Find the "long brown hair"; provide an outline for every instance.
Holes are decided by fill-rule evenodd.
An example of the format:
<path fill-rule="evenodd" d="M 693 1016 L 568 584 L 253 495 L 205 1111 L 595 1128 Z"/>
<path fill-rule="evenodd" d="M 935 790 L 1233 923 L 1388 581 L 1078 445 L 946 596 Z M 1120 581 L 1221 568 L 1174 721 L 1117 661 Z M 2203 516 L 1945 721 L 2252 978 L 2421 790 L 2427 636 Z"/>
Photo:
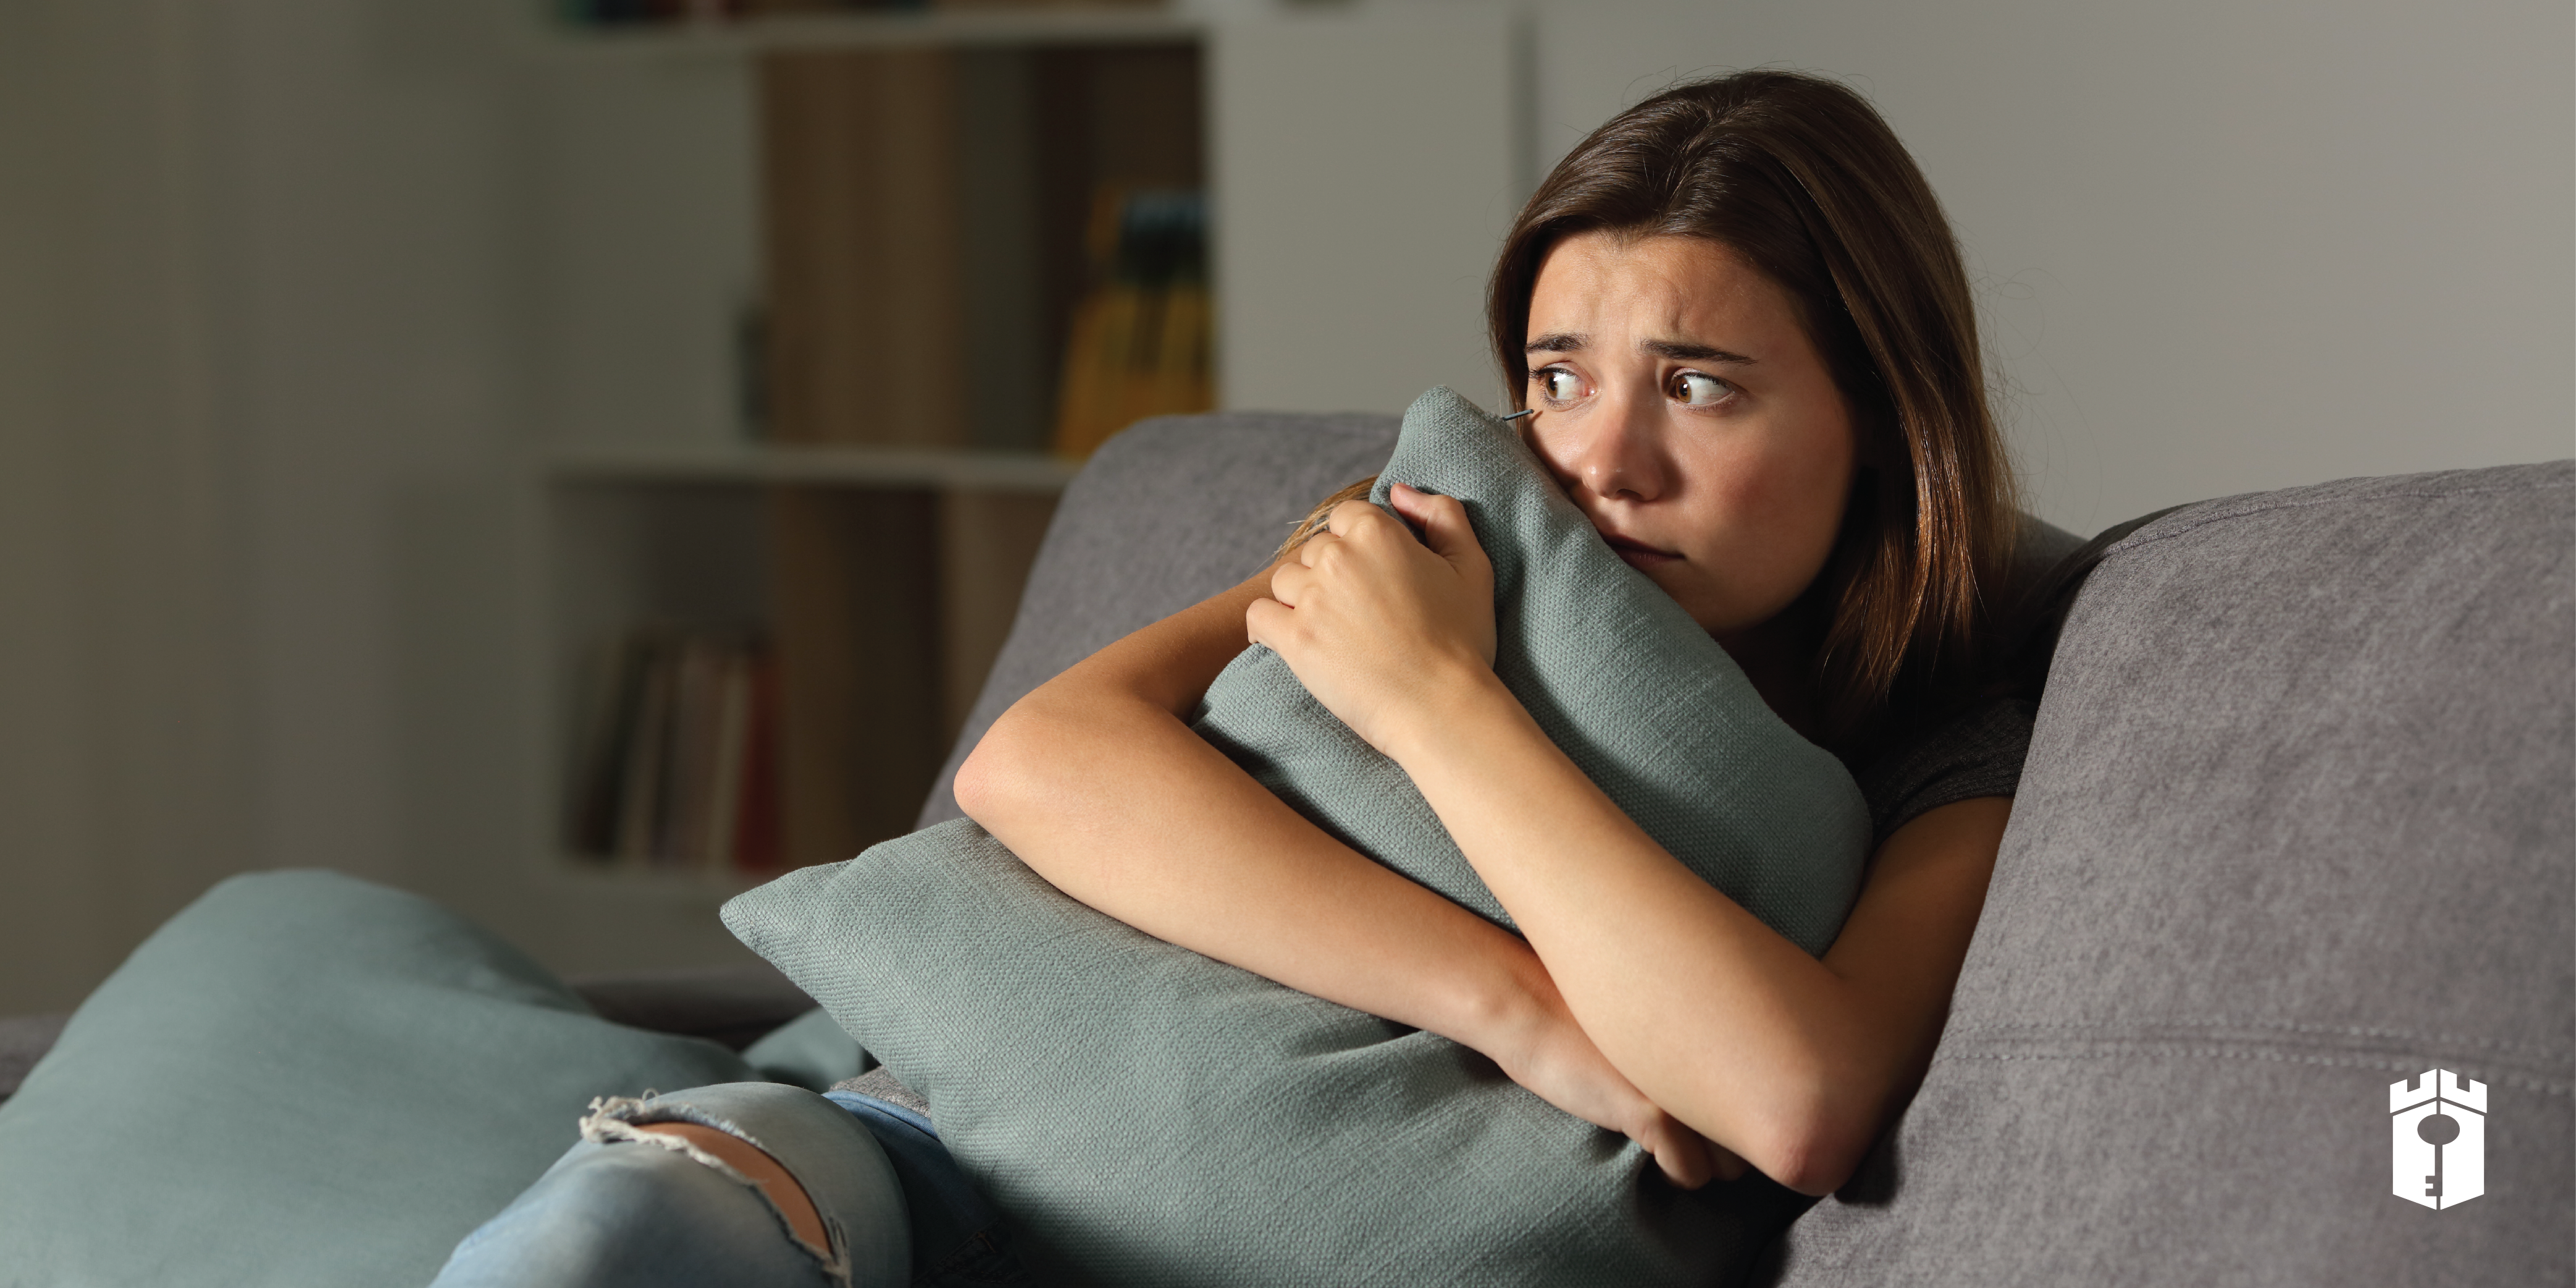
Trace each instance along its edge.
<path fill-rule="evenodd" d="M 1977 677 L 2016 527 L 2012 479 L 1988 405 L 1971 292 L 1956 242 L 1935 195 L 1889 126 L 1863 98 L 1838 82 L 1767 69 L 1684 83 L 1649 98 L 1602 125 L 1563 158 L 1527 202 L 1506 238 L 1487 292 L 1491 345 L 1516 409 L 1526 404 L 1526 336 L 1533 285 L 1548 252 L 1566 237 L 1590 231 L 1703 238 L 1728 245 L 1790 294 L 1852 413 L 1862 461 L 1832 557 L 1801 603 L 1822 619 L 1816 670 L 1828 745 L 1851 757 L 1878 740 L 1893 702 L 1964 693 Z M 1366 480 L 1328 500 L 1290 540 L 1289 549 L 1315 529 L 1332 503 L 1366 492 Z"/>

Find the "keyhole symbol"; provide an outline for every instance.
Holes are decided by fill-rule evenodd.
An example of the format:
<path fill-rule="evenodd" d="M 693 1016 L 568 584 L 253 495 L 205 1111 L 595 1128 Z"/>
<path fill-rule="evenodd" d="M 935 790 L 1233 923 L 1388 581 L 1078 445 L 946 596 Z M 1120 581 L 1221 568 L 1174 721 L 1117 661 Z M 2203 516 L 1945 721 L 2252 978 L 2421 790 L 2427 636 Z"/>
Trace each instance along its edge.
<path fill-rule="evenodd" d="M 2426 1197 L 2437 1198 L 2442 1196 L 2441 1176 L 2444 1146 L 2457 1139 L 2460 1134 L 2460 1125 L 2456 1119 L 2437 1112 L 2420 1120 L 2416 1131 L 2420 1139 L 2432 1145 L 2435 1150 L 2435 1172 L 2426 1177 Z"/>

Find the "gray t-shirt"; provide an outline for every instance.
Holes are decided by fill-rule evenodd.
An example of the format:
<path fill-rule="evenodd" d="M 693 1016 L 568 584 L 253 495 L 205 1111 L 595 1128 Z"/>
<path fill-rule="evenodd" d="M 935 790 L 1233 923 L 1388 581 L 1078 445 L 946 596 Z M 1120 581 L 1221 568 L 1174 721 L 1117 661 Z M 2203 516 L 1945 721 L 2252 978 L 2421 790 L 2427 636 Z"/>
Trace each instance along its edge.
<path fill-rule="evenodd" d="M 1876 842 L 1881 844 L 1903 825 L 1940 806 L 1978 797 L 2015 795 L 2031 736 L 2037 704 L 2019 696 L 1983 700 L 1908 737 L 1861 768 L 1855 776 L 1871 814 Z"/>
<path fill-rule="evenodd" d="M 1976 797 L 2016 795 L 2059 625 L 2104 548 L 2166 510 L 2107 530 L 2089 542 L 2025 515 L 2008 581 L 1998 600 L 2010 606 L 1997 643 L 2002 683 L 1986 697 L 1910 731 L 1858 768 L 1855 777 L 1871 812 L 1876 841 L 1881 844 L 1900 827 L 1937 807 Z"/>

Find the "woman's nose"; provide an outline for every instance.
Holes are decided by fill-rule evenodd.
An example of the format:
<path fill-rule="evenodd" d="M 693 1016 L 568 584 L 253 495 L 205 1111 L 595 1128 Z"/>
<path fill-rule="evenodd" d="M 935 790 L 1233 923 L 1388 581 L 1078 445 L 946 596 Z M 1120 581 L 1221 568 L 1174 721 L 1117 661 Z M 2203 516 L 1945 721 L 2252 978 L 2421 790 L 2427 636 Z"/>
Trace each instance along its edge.
<path fill-rule="evenodd" d="M 1644 398 L 1622 391 L 1604 391 L 1592 418 L 1592 432 L 1586 435 L 1572 464 L 1575 477 L 1583 488 L 1601 497 L 1652 501 L 1665 489 L 1665 470 L 1657 446 L 1661 398 Z"/>

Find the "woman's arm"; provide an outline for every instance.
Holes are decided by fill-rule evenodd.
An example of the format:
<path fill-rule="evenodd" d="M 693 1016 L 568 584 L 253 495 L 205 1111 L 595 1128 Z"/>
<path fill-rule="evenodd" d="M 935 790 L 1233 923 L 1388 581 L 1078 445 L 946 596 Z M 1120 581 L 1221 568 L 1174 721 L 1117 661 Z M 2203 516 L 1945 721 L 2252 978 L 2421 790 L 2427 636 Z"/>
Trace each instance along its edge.
<path fill-rule="evenodd" d="M 1146 932 L 1399 1022 L 1442 1032 L 1483 995 L 1518 985 L 1460 979 L 1450 962 L 1500 963 L 1496 942 L 1512 937 L 1336 842 L 1251 779 L 1182 723 L 1213 678 L 1244 646 L 1242 611 L 1268 581 L 1268 573 L 1109 646 L 1023 698 L 1000 718 L 961 767 L 955 787 L 961 808 L 1061 890 Z M 1300 928 L 1294 943 L 1276 943 L 1265 932 L 1274 921 Z M 1461 996 L 1437 995 L 1440 985 L 1459 986 Z"/>
<path fill-rule="evenodd" d="M 1316 539 L 1273 575 L 1274 597 L 1249 609 L 1253 635 L 1280 652 L 1316 698 L 1402 765 L 1523 932 L 1576 1019 L 1609 1060 L 1655 1103 L 1787 1186 L 1821 1195 L 1845 1179 L 1929 1062 L 2010 807 L 1999 797 L 1957 803 L 1916 819 L 1888 841 L 1839 940 L 1822 961 L 1811 958 L 1691 873 L 1633 824 L 1544 735 L 1489 668 L 1490 611 L 1477 605 L 1484 560 L 1457 502 L 1398 492 L 1398 506 L 1424 527 L 1423 541 L 1371 506 L 1337 508 L 1330 536 Z"/>
<path fill-rule="evenodd" d="M 1635 1090 L 1582 1034 L 1527 943 L 1342 845 L 1296 813 L 1188 729 L 1181 721 L 1219 671 L 1245 647 L 1245 614 L 1272 579 L 1268 573 L 1113 644 L 1022 699 L 998 720 L 960 769 L 955 789 L 961 808 L 1065 893 L 1146 932 L 1314 995 L 1452 1038 L 1494 1057 L 1514 1079 L 1567 1111 L 1637 1139 L 1684 1185 L 1741 1170 Z"/>
<path fill-rule="evenodd" d="M 1853 914 L 1823 960 L 1811 958 L 1683 867 L 1612 805 L 1506 696 L 1452 707 L 1441 738 L 1409 740 L 1398 758 L 1535 949 L 1576 1020 L 1615 1066 L 1661 1107 L 1785 1185 L 1809 1194 L 1829 1193 L 1846 1179 L 1929 1064 L 2010 810 L 2010 800 L 1984 797 L 1933 810 L 1899 830 L 1880 851 Z"/>

